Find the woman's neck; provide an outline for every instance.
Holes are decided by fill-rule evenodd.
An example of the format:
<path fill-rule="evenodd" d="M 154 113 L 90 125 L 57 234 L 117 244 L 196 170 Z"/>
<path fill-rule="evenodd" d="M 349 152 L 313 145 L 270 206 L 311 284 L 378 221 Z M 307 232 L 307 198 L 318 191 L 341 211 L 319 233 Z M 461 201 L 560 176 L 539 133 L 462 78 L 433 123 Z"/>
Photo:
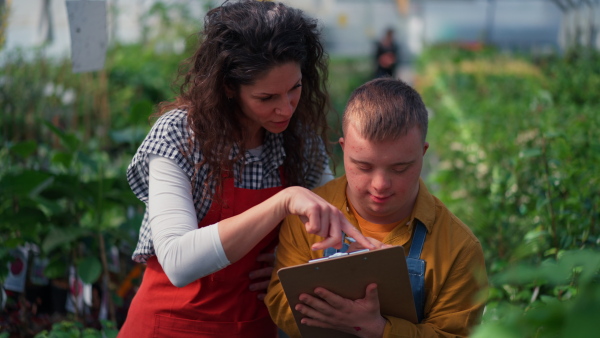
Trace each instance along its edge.
<path fill-rule="evenodd" d="M 244 145 L 246 149 L 253 149 L 263 144 L 263 141 L 265 133 L 265 129 L 261 127 L 255 131 L 251 131 L 247 130 L 247 132 Z"/>

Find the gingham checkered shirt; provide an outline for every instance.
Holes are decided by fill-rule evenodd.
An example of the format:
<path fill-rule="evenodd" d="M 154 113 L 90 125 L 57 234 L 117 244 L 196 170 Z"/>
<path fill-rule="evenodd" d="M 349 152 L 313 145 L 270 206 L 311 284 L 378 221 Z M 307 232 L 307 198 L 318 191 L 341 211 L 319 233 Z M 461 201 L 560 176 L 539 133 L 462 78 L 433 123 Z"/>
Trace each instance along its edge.
<path fill-rule="evenodd" d="M 173 160 L 187 175 L 191 179 L 196 173 L 196 182 L 204 182 L 207 176 L 207 167 L 203 166 L 195 173 L 194 164 L 200 162 L 203 158 L 197 143 L 191 152 L 189 151 L 188 138 L 191 132 L 187 123 L 187 112 L 183 110 L 173 110 L 161 116 L 155 123 L 135 154 L 127 170 L 127 179 L 132 190 L 139 199 L 147 205 L 148 201 L 149 163 L 149 154 L 159 155 Z M 244 168 L 241 182 L 235 181 L 235 187 L 250 189 L 261 189 L 274 187 L 282 185 L 278 169 L 282 164 L 285 158 L 282 135 L 267 132 L 260 158 L 246 152 L 244 159 Z M 142 263 L 155 254 L 148 216 L 148 209 L 146 209 L 139 233 L 138 243 L 132 257 L 134 261 Z M 311 189 L 317 186 L 325 168 L 328 164 L 328 158 L 322 142 L 320 142 L 318 158 L 313 158 L 305 163 L 307 188 Z M 193 195 L 198 223 L 202 220 L 210 208 L 211 198 L 202 199 L 202 184 L 195 184 Z M 235 147 L 229 157 L 232 158 L 240 150 Z M 234 166 L 235 178 L 239 171 L 240 163 Z M 307 142 L 312 142 L 313 138 L 307 137 Z"/>

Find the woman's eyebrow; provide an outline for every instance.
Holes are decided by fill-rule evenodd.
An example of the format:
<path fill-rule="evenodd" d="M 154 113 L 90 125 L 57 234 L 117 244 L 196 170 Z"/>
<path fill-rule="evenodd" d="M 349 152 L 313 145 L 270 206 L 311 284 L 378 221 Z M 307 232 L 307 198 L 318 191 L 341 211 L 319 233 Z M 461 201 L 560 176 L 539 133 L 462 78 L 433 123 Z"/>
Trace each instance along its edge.
<path fill-rule="evenodd" d="M 266 92 L 262 92 L 260 93 L 255 93 L 251 95 L 256 96 L 262 96 L 275 95 L 279 95 L 277 94 Z M 295 88 L 298 84 L 301 84 L 302 78 L 301 76 L 300 79 L 295 83 L 294 83 L 290 89 L 291 90 Z"/>

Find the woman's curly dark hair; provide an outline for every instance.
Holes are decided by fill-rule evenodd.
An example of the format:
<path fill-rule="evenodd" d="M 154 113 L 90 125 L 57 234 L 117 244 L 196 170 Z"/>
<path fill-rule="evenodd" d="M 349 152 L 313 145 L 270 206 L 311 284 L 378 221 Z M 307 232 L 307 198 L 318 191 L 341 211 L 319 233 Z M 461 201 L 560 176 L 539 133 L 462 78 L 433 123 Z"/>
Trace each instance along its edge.
<path fill-rule="evenodd" d="M 327 75 L 327 56 L 320 41 L 320 33 L 316 20 L 309 18 L 300 10 L 289 7 L 281 3 L 256 1 L 227 2 L 209 11 L 206 16 L 199 46 L 194 55 L 186 61 L 179 95 L 174 102 L 161 103 L 159 115 L 175 108 L 183 108 L 188 110 L 188 122 L 194 136 L 202 140 L 199 145 L 204 160 L 196 164 L 197 171 L 203 164 L 208 166 L 208 177 L 204 184 L 204 197 L 211 193 L 209 182 L 214 182 L 219 199 L 223 180 L 223 174 L 231 171 L 234 163 L 242 159 L 244 155 L 244 136 L 239 117 L 241 113 L 238 105 L 229 101 L 224 90 L 226 86 L 238 91 L 241 85 L 249 85 L 273 68 L 288 62 L 296 62 L 301 66 L 302 78 L 301 97 L 288 127 L 283 133 L 286 156 L 284 163 L 286 185 L 306 186 L 304 163 L 319 156 L 308 157 L 304 154 L 317 154 L 319 145 L 318 138 L 322 139 L 328 152 L 326 115 L 330 108 L 329 99 L 326 87 Z M 235 158 L 229 160 L 229 155 L 235 144 L 241 149 Z M 189 140 L 192 149 L 195 140 Z"/>

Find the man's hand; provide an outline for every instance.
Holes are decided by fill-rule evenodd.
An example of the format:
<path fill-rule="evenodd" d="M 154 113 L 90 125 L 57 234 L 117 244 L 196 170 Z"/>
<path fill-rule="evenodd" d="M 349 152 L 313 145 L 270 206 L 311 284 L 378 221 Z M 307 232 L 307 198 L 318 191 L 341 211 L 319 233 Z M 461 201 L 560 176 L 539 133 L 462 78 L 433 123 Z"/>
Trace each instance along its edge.
<path fill-rule="evenodd" d="M 297 304 L 295 309 L 305 316 L 301 321 L 302 324 L 317 327 L 333 329 L 349 333 L 361 337 L 382 337 L 386 323 L 386 319 L 381 316 L 377 289 L 377 285 L 373 283 L 366 287 L 365 298 L 354 300 L 343 298 L 323 288 L 315 288 L 315 294 L 319 297 L 315 297 L 307 294 L 301 294 L 299 298 L 301 303 Z"/>

